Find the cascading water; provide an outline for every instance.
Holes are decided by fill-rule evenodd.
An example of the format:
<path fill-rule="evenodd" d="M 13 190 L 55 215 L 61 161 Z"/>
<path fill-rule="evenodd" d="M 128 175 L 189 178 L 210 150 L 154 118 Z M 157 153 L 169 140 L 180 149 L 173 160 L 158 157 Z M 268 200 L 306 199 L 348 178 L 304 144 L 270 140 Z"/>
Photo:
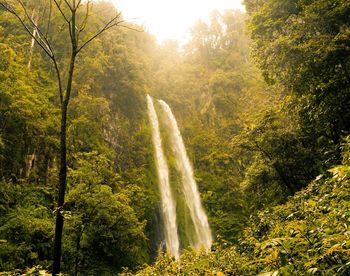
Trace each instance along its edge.
<path fill-rule="evenodd" d="M 193 170 L 188 157 L 181 134 L 178 127 L 176 119 L 167 103 L 161 100 L 158 100 L 166 116 L 166 120 L 168 121 L 170 132 L 170 137 L 176 160 L 176 165 L 181 174 L 184 193 L 186 203 L 189 209 L 191 218 L 193 222 L 196 235 L 194 247 L 197 249 L 203 248 L 210 249 L 212 242 L 212 238 L 211 231 L 206 214 L 201 204 L 200 197 L 195 179 L 194 178 Z"/>
<path fill-rule="evenodd" d="M 177 230 L 176 216 L 176 212 L 170 186 L 169 177 L 169 172 L 165 157 L 162 148 L 162 143 L 160 135 L 159 124 L 158 118 L 154 106 L 152 98 L 148 94 L 147 97 L 148 113 L 152 128 L 152 135 L 155 151 L 156 163 L 158 174 L 159 185 L 161 197 L 161 201 L 164 224 L 165 232 L 165 239 L 166 247 L 169 253 L 177 259 L 179 256 L 179 240 Z"/>

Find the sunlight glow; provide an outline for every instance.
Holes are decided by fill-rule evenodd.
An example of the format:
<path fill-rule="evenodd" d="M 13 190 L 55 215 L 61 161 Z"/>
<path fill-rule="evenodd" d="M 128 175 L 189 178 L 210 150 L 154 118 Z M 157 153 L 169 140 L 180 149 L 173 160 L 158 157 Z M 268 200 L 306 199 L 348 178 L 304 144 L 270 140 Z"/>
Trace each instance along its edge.
<path fill-rule="evenodd" d="M 118 10 L 122 11 L 124 18 L 130 21 L 144 26 L 146 30 L 153 34 L 157 37 L 158 42 L 161 42 L 167 39 L 173 39 L 182 42 L 188 37 L 190 28 L 200 19 L 204 20 L 208 20 L 210 13 L 214 10 L 223 11 L 229 9 L 237 9 L 244 10 L 244 6 L 241 4 L 241 0 L 156 0 L 112 0 L 115 4 Z"/>

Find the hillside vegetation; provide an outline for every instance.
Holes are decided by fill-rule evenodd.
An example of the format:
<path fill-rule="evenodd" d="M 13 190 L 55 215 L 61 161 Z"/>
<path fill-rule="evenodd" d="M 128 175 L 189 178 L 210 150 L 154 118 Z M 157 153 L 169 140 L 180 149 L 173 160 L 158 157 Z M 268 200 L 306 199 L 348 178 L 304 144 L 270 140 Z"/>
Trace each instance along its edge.
<path fill-rule="evenodd" d="M 223 12 L 213 11 L 208 21 L 198 21 L 192 28 L 187 43 L 168 41 L 158 44 L 153 36 L 137 25 L 126 22 L 115 6 L 107 1 L 97 1 L 90 5 L 88 1 L 0 0 L 0 272 L 5 275 L 37 274 L 42 270 L 52 274 L 57 218 L 64 220 L 60 256 L 60 271 L 65 275 L 254 275 L 350 275 L 350 186 L 350 2 L 346 0 L 245 0 L 246 12 L 229 10 Z M 192 252 L 186 229 L 189 224 L 189 214 L 166 127 L 156 104 L 172 191 L 175 198 L 181 257 L 177 262 L 164 252 L 164 227 L 150 122 L 147 115 L 146 94 L 167 102 L 174 113 L 192 165 L 202 204 L 207 215 L 215 243 L 209 251 Z M 74 58 L 74 74 L 70 74 L 72 23 L 62 15 L 72 14 L 68 4 L 78 3 L 75 21 L 80 42 L 88 39 L 105 25 L 107 19 L 117 15 L 123 26 L 113 26 L 97 37 Z M 27 18 L 25 23 L 30 25 L 32 17 L 42 32 L 39 36 L 48 40 L 55 51 L 56 66 L 23 27 L 19 18 Z M 71 79 L 70 103 L 62 101 L 58 92 L 57 67 L 65 88 Z M 62 140 L 62 113 L 67 103 L 66 140 Z M 62 173 L 62 143 L 66 145 L 66 178 Z M 64 202 L 60 202 L 63 178 L 67 181 L 63 190 Z"/>
<path fill-rule="evenodd" d="M 185 252 L 179 261 L 175 261 L 167 255 L 161 255 L 152 266 L 147 266 L 135 275 L 267 275 L 348 275 L 350 268 L 350 241 L 349 237 L 350 191 L 350 142 L 344 144 L 345 149 L 343 153 L 344 159 L 343 164 L 330 169 L 326 175 L 320 175 L 308 185 L 308 187 L 297 193 L 284 204 L 260 211 L 248 221 L 249 226 L 245 228 L 237 245 L 233 246 L 224 241 L 217 242 L 210 253 L 190 251 Z"/>

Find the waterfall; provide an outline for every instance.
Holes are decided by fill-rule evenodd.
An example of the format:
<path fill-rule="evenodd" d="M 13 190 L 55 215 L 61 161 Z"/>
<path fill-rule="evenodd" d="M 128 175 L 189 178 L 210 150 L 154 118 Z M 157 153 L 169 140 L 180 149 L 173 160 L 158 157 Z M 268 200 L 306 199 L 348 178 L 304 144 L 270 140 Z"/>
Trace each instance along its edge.
<path fill-rule="evenodd" d="M 159 125 L 157 114 L 151 97 L 147 95 L 148 114 L 151 124 L 152 130 L 152 134 L 153 142 L 155 150 L 156 164 L 158 173 L 158 177 L 160 193 L 161 197 L 161 205 L 164 223 L 165 236 L 165 240 L 167 251 L 177 259 L 179 256 L 179 240 L 177 230 L 176 216 L 176 212 L 170 186 L 169 177 L 169 171 L 162 148 L 162 143 L 160 134 Z"/>
<path fill-rule="evenodd" d="M 176 161 L 176 165 L 181 174 L 185 201 L 189 209 L 191 218 L 193 222 L 196 235 L 195 238 L 195 244 L 192 245 L 197 249 L 203 248 L 210 249 L 212 242 L 212 238 L 211 231 L 206 214 L 202 206 L 198 189 L 194 176 L 193 170 L 185 148 L 184 143 L 175 118 L 168 104 L 161 100 L 159 100 L 160 105 L 166 116 L 166 119 L 168 123 L 170 132 L 170 138 Z"/>

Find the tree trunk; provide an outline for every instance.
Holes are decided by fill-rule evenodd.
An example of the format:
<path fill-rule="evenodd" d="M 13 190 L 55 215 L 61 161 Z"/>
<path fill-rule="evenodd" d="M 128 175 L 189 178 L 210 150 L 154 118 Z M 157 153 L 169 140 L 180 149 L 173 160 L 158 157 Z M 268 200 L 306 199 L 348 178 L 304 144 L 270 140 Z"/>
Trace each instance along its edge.
<path fill-rule="evenodd" d="M 66 147 L 66 140 L 67 118 L 67 105 L 63 104 L 61 110 L 61 122 L 60 145 L 60 159 L 59 182 L 59 186 L 58 199 L 56 219 L 55 233 L 54 250 L 54 257 L 53 270 L 52 275 L 56 275 L 60 273 L 61 253 L 62 238 L 63 226 L 63 209 L 65 193 L 66 188 L 67 172 L 67 163 L 66 156 L 67 152 Z"/>
<path fill-rule="evenodd" d="M 60 273 L 61 265 L 61 253 L 62 241 L 63 225 L 64 221 L 63 212 L 65 193 L 67 182 L 67 141 L 66 137 L 67 123 L 67 114 L 68 106 L 72 88 L 73 77 L 75 64 L 76 54 L 76 48 L 74 48 L 75 44 L 73 43 L 72 55 L 71 58 L 68 77 L 66 93 L 63 101 L 61 104 L 61 121 L 60 144 L 60 160 L 59 183 L 59 187 L 57 208 L 56 223 L 55 230 L 54 253 L 54 258 L 52 275 L 56 275 Z"/>

